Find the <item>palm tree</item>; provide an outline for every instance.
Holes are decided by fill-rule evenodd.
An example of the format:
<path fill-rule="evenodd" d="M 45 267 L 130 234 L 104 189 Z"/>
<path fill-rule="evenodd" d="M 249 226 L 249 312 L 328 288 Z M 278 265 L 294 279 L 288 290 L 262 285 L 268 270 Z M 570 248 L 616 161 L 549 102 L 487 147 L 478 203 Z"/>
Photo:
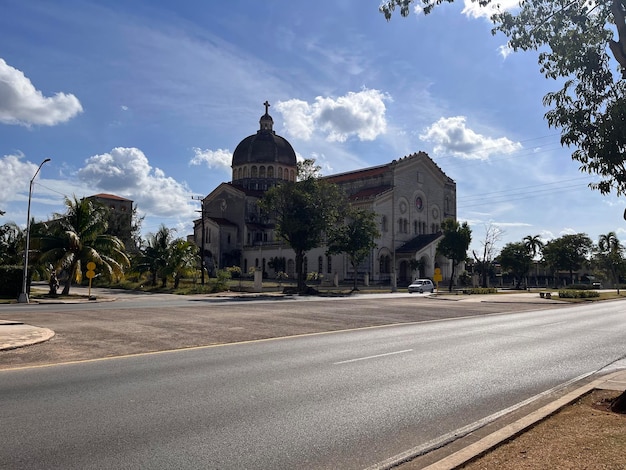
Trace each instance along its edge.
<path fill-rule="evenodd" d="M 82 278 L 82 266 L 90 261 L 95 262 L 98 270 L 106 277 L 113 280 L 121 278 L 124 273 L 124 268 L 130 265 L 129 260 L 125 253 L 125 247 L 121 240 L 114 236 L 105 234 L 107 227 L 107 211 L 105 207 L 88 199 L 78 199 L 73 195 L 73 199 L 65 198 L 65 203 L 67 210 L 65 214 L 54 214 L 54 220 L 48 223 L 49 233 L 39 238 L 41 252 L 39 261 L 45 264 L 52 263 L 55 269 L 66 271 L 68 275 L 62 294 L 68 296 L 73 279 L 79 282 Z"/>
<path fill-rule="evenodd" d="M 180 238 L 171 242 L 169 248 L 169 256 L 166 271 L 173 276 L 175 289 L 179 287 L 180 279 L 185 276 L 196 268 L 198 255 L 198 247 L 194 244 Z"/>
<path fill-rule="evenodd" d="M 540 235 L 529 235 L 523 238 L 523 243 L 536 266 L 535 275 L 535 286 L 538 282 L 538 266 L 536 262 L 536 258 L 541 256 L 544 245 L 541 240 Z"/>
<path fill-rule="evenodd" d="M 158 277 L 162 282 L 162 287 L 166 287 L 168 271 L 167 272 L 168 261 L 170 257 L 170 247 L 175 229 L 171 229 L 161 225 L 159 229 L 155 234 L 151 233 L 147 235 L 147 242 L 139 262 L 139 267 L 140 271 L 150 271 L 152 280 L 152 286 L 156 286 Z"/>
<path fill-rule="evenodd" d="M 619 278 L 618 274 L 620 265 L 623 263 L 623 258 L 624 248 L 613 230 L 609 233 L 600 235 L 598 242 L 598 248 L 602 257 L 606 263 L 606 267 L 610 271 L 612 279 L 617 286 L 617 293 L 619 296 Z"/>

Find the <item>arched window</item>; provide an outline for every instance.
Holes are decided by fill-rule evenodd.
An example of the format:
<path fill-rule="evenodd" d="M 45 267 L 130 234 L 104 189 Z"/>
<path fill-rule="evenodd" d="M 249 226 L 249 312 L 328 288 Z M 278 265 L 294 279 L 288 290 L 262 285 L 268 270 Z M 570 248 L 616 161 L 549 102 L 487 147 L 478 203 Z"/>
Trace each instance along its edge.
<path fill-rule="evenodd" d="M 260 166 L 259 171 L 259 177 L 261 178 L 265 178 L 266 174 L 266 170 L 265 166 Z"/>
<path fill-rule="evenodd" d="M 413 226 L 413 234 L 416 235 L 418 234 L 418 222 L 416 221 L 414 221 Z"/>
<path fill-rule="evenodd" d="M 257 176 L 257 168 L 256 166 L 252 166 L 251 171 L 251 178 L 256 178 Z"/>
<path fill-rule="evenodd" d="M 267 169 L 267 177 L 270 178 L 274 178 L 274 168 L 273 166 L 269 166 Z"/>
<path fill-rule="evenodd" d="M 294 170 L 290 170 L 290 181 L 295 182 L 295 174 Z"/>
<path fill-rule="evenodd" d="M 408 219 L 404 219 L 403 224 L 403 231 L 404 233 L 408 233 L 409 232 L 409 228 Z"/>
<path fill-rule="evenodd" d="M 282 167 L 279 167 L 278 170 L 278 179 L 283 179 L 283 171 Z"/>
<path fill-rule="evenodd" d="M 388 224 L 387 217 L 383 215 L 382 218 L 381 223 L 383 233 L 388 231 Z"/>

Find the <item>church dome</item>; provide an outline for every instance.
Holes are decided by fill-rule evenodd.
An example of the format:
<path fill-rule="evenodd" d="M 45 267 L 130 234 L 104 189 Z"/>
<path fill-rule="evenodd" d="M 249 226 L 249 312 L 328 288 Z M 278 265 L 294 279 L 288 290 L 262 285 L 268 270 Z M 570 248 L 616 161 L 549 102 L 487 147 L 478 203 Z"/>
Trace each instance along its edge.
<path fill-rule="evenodd" d="M 273 119 L 268 113 L 269 103 L 265 102 L 266 112 L 260 119 L 260 128 L 257 133 L 244 138 L 237 146 L 233 154 L 232 163 L 232 167 L 249 164 L 264 164 L 273 163 L 296 167 L 296 155 L 294 149 L 288 141 L 273 131 Z"/>

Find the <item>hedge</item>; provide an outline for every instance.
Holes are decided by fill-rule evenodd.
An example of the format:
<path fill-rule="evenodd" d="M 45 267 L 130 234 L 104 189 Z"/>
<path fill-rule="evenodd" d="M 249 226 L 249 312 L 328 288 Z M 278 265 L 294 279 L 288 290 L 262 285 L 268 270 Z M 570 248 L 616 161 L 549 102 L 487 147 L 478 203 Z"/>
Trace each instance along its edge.
<path fill-rule="evenodd" d="M 570 289 L 566 290 L 559 290 L 559 298 L 578 298 L 582 299 L 589 298 L 595 298 L 600 296 L 600 293 L 598 291 L 588 290 L 575 290 Z"/>

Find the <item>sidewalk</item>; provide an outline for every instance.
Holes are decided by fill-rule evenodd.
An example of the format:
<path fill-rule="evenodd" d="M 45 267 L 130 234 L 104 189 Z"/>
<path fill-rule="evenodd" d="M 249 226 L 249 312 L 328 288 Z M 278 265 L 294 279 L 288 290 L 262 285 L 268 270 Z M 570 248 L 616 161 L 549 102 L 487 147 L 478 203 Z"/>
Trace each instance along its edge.
<path fill-rule="evenodd" d="M 56 333 L 48 328 L 42 328 L 29 325 L 19 322 L 6 321 L 0 320 L 0 351 L 14 349 L 43 342 L 52 338 Z"/>

